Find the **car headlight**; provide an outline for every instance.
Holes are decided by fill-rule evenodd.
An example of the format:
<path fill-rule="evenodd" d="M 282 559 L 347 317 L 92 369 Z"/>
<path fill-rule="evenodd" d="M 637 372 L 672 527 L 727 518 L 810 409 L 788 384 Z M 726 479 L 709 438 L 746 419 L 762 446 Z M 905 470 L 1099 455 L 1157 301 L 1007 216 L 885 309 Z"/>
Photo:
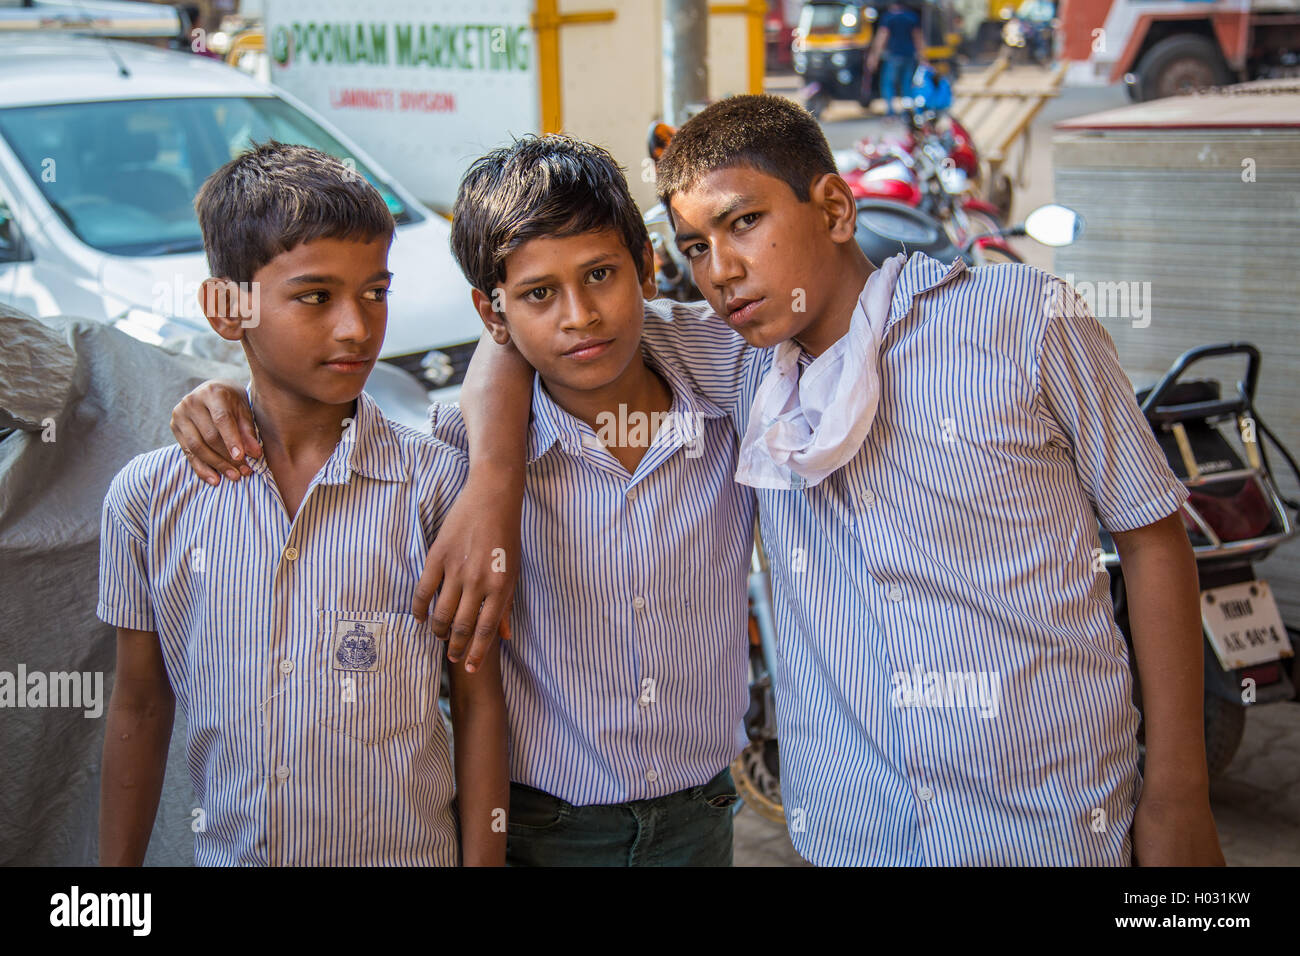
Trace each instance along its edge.
<path fill-rule="evenodd" d="M 842 53 L 834 53 L 831 57 L 831 62 L 833 66 L 842 67 L 846 65 L 846 56 Z"/>

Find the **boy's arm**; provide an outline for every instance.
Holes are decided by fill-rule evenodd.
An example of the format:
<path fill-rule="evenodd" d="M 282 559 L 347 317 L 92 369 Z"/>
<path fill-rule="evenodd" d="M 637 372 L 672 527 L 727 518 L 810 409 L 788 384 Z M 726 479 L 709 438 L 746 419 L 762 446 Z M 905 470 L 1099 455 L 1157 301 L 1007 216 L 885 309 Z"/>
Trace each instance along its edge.
<path fill-rule="evenodd" d="M 1146 747 L 1145 779 L 1133 826 L 1133 850 L 1138 865 L 1225 865 L 1209 803 L 1204 733 L 1202 636 L 1195 559 L 1180 515 L 1175 513 L 1152 524 L 1113 535 L 1119 555 L 1129 601 L 1129 614 L 1134 650 L 1141 678 Z"/>
<path fill-rule="evenodd" d="M 472 673 L 466 670 L 464 663 L 449 664 L 451 683 L 451 710 L 455 736 L 454 755 L 458 813 L 460 822 L 462 866 L 502 866 L 505 862 L 509 800 L 509 776 L 506 738 L 506 715 L 499 663 L 499 644 L 492 644 L 485 654 L 480 667 Z"/>
<path fill-rule="evenodd" d="M 100 864 L 104 866 L 137 866 L 143 864 L 160 798 L 174 718 L 174 695 L 167 676 L 157 635 L 152 631 L 117 628 L 116 677 L 107 715 L 102 765 L 100 815 Z"/>
<path fill-rule="evenodd" d="M 521 552 L 520 533 L 528 430 L 534 371 L 512 345 L 499 345 L 485 331 L 472 359 L 461 390 L 460 412 L 468 438 L 471 470 L 465 487 L 446 516 L 430 550 L 413 599 L 412 614 L 422 619 L 429 616 L 432 596 L 439 594 L 432 611 L 432 629 L 442 639 L 449 637 L 448 660 L 459 661 L 470 643 L 466 661 L 473 670 L 486 658 L 500 624 L 508 638 L 507 614 L 519 572 Z"/>
<path fill-rule="evenodd" d="M 1203 735 L 1203 666 L 1196 569 L 1179 510 L 1188 493 L 1171 471 L 1149 425 L 1138 408 L 1131 384 L 1121 369 L 1113 341 L 1078 294 L 1059 279 L 1046 277 L 1052 285 L 1039 288 L 1029 307 L 1050 305 L 1039 351 L 1038 378 L 1047 413 L 1044 418 L 1070 444 L 1078 479 L 1116 542 L 1130 604 L 1130 621 L 1147 725 L 1145 780 L 1134 823 L 1134 848 L 1139 863 L 1223 863 L 1209 806 Z"/>
<path fill-rule="evenodd" d="M 214 380 L 205 382 L 190 392 L 173 408 L 170 424 L 172 433 L 183 450 L 191 467 L 201 479 L 213 485 L 219 483 L 221 474 L 233 481 L 238 481 L 241 475 L 251 475 L 251 470 L 244 461 L 245 456 L 260 458 L 262 454 L 244 386 L 236 382 Z"/>

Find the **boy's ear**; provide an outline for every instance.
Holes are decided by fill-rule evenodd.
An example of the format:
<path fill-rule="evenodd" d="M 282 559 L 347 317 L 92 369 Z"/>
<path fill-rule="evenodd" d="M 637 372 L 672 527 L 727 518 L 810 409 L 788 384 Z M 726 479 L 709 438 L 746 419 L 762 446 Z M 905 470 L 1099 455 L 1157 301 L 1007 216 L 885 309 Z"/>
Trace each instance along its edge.
<path fill-rule="evenodd" d="M 839 174 L 827 173 L 814 180 L 810 190 L 810 199 L 821 207 L 826 218 L 829 233 L 832 240 L 838 243 L 855 241 L 857 209 L 851 188 Z"/>
<path fill-rule="evenodd" d="M 493 289 L 493 295 L 489 297 L 478 289 L 471 289 L 473 301 L 483 323 L 497 344 L 506 345 L 512 340 L 505 321 L 504 304 L 505 291 L 499 286 Z"/>
<path fill-rule="evenodd" d="M 228 279 L 209 277 L 202 282 L 198 291 L 200 309 L 213 329 L 224 338 L 231 341 L 240 341 L 243 337 L 244 329 L 251 325 L 244 318 L 245 307 L 241 302 L 239 285 Z"/>
<path fill-rule="evenodd" d="M 658 294 L 658 289 L 656 281 L 654 248 L 648 239 L 643 249 L 642 258 L 643 263 L 642 290 L 643 297 L 647 300 L 655 298 Z"/>

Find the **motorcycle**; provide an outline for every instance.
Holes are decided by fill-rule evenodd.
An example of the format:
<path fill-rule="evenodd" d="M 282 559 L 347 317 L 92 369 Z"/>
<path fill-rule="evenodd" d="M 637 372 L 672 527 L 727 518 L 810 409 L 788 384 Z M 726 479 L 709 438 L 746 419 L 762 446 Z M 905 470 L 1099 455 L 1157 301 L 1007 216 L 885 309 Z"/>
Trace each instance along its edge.
<path fill-rule="evenodd" d="M 906 110 L 908 124 L 902 138 L 860 141 L 852 151 L 839 151 L 836 160 L 856 199 L 888 199 L 912 205 L 940 220 L 955 245 L 965 245 L 970 238 L 980 237 L 972 249 L 979 263 L 1023 261 L 1012 247 L 997 235 L 1003 224 L 1004 209 L 973 194 L 980 178 L 979 160 L 969 133 L 955 117 L 942 117 L 935 109 Z"/>
<path fill-rule="evenodd" d="M 1197 561 L 1204 640 L 1204 724 L 1209 774 L 1218 776 L 1226 769 L 1240 745 L 1248 709 L 1261 704 L 1294 699 L 1298 680 L 1292 639 L 1300 632 L 1284 625 L 1268 583 L 1257 574 L 1255 566 L 1296 533 L 1300 504 L 1280 494 L 1262 437 L 1269 440 L 1300 481 L 1300 465 L 1260 417 L 1254 403 L 1260 364 L 1260 352 L 1247 342 L 1203 346 L 1184 353 L 1152 388 L 1138 392 L 1138 401 L 1169 462 L 1191 493 L 1181 512 Z M 1243 356 L 1247 361 L 1245 377 L 1236 384 L 1235 394 L 1224 398 L 1219 380 L 1186 378 L 1188 371 L 1206 359 Z M 1132 651 L 1127 595 L 1113 541 L 1103 532 L 1103 560 L 1111 578 L 1111 590 L 1116 619 Z M 1141 710 L 1141 686 L 1134 671 L 1134 699 Z"/>

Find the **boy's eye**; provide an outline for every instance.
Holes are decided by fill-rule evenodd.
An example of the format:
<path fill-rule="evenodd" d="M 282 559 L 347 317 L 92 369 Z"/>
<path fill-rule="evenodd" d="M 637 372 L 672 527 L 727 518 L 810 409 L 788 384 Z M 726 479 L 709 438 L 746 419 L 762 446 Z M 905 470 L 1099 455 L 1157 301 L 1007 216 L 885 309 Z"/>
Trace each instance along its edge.
<path fill-rule="evenodd" d="M 707 251 L 707 245 L 703 243 L 694 243 L 681 250 L 688 260 L 691 260 Z"/>
<path fill-rule="evenodd" d="M 737 221 L 737 225 L 747 227 L 752 226 L 760 216 L 760 214 L 756 212 L 751 212 L 740 217 Z"/>
<path fill-rule="evenodd" d="M 297 297 L 298 301 L 311 305 L 323 304 L 328 298 L 328 293 L 323 291 L 313 291 Z"/>
<path fill-rule="evenodd" d="M 611 267 L 598 267 L 589 273 L 589 277 L 597 283 L 602 282 L 609 276 L 612 271 Z"/>
<path fill-rule="evenodd" d="M 385 287 L 372 289 L 367 291 L 366 295 L 372 297 L 372 301 L 381 302 L 386 301 L 390 294 L 390 289 Z"/>
<path fill-rule="evenodd" d="M 550 294 L 549 288 L 545 287 L 540 287 L 529 290 L 524 294 L 524 298 L 529 301 L 534 302 L 541 302 L 546 300 Z"/>

